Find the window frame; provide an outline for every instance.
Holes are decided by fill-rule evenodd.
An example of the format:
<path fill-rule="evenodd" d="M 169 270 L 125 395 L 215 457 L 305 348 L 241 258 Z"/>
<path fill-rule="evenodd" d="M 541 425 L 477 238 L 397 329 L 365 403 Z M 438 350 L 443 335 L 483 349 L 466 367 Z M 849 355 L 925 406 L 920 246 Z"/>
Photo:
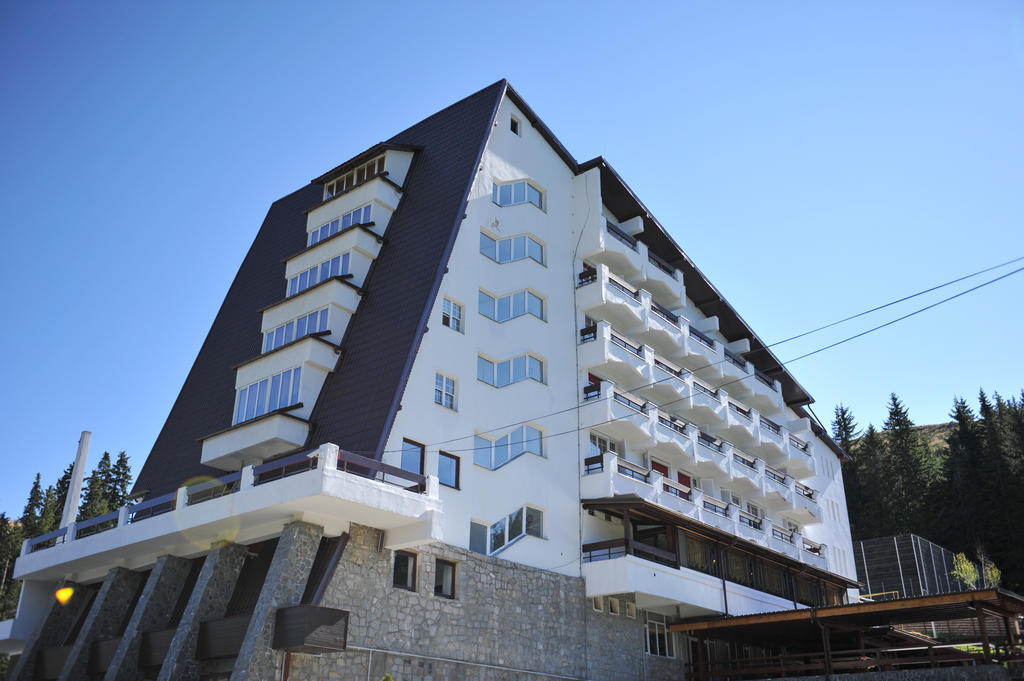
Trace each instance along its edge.
<path fill-rule="evenodd" d="M 461 479 L 461 458 L 442 450 L 438 452 L 438 474 L 439 484 L 457 490 L 461 489 Z M 454 484 L 449 484 L 442 479 L 441 470 L 441 463 L 442 458 L 449 459 L 454 462 Z"/>
<path fill-rule="evenodd" d="M 499 360 L 495 360 L 486 355 L 478 353 L 477 360 L 477 380 L 497 389 L 501 389 L 530 379 L 547 386 L 546 377 L 548 372 L 546 359 L 531 351 Z M 482 362 L 490 365 L 490 370 L 485 372 L 492 380 L 488 380 L 481 375 Z M 522 377 L 516 378 L 519 366 L 516 360 L 521 360 Z M 539 378 L 531 374 L 539 364 Z M 507 380 L 503 382 L 501 378 L 503 372 L 507 372 Z M 502 366 L 507 364 L 507 368 Z"/>
<path fill-rule="evenodd" d="M 547 321 L 545 311 L 547 304 L 547 299 L 532 288 L 518 289 L 502 295 L 493 295 L 485 289 L 481 288 L 478 293 L 478 314 L 497 323 L 504 323 L 525 316 L 531 315 L 542 321 Z M 516 314 L 516 297 L 522 293 L 522 311 Z M 502 302 L 507 299 L 508 315 L 503 317 L 500 313 Z M 486 312 L 482 303 L 485 296 L 490 302 L 491 315 Z M 534 300 L 538 301 L 540 306 L 540 315 L 536 314 L 531 308 Z"/>
<path fill-rule="evenodd" d="M 666 616 L 647 611 L 645 621 L 645 654 L 670 659 L 675 659 L 674 633 L 668 629 Z M 653 642 L 657 643 L 658 651 L 651 651 L 652 635 Z M 661 651 L 661 646 L 658 639 L 663 637 L 664 645 L 664 652 Z"/>
<path fill-rule="evenodd" d="M 433 595 L 443 598 L 454 600 L 457 592 L 456 585 L 457 565 L 455 562 L 440 558 L 436 558 L 435 563 L 434 584 Z M 442 565 L 451 568 L 451 576 L 450 593 L 439 592 L 439 588 L 443 588 L 443 584 L 439 584 L 439 579 L 441 575 L 441 569 Z"/>
<path fill-rule="evenodd" d="M 509 130 L 515 135 L 521 137 L 522 135 L 522 122 L 518 117 L 514 115 L 510 115 L 510 125 Z"/>
<path fill-rule="evenodd" d="M 403 438 L 400 465 L 400 469 L 422 475 L 425 468 L 425 454 L 426 446 L 422 443 L 407 438 Z M 410 445 L 419 449 L 419 470 L 412 470 L 405 467 L 406 445 Z"/>
<path fill-rule="evenodd" d="M 528 178 L 521 178 L 516 180 L 502 181 L 492 180 L 492 202 L 499 207 L 507 207 L 527 204 L 533 205 L 543 212 L 547 212 L 546 191 L 535 181 Z M 508 190 L 508 202 L 503 202 L 502 195 L 506 186 Z M 517 197 L 518 185 L 523 185 L 521 199 Z M 536 193 L 537 202 L 531 200 L 530 188 Z"/>
<path fill-rule="evenodd" d="M 542 266 L 546 267 L 546 256 L 547 244 L 535 235 L 527 232 L 505 237 L 500 237 L 493 235 L 485 230 L 480 230 L 481 242 L 486 239 L 493 243 L 493 255 L 480 244 L 480 253 L 494 262 L 502 265 L 527 260 L 532 260 Z M 520 257 L 515 257 L 515 240 L 521 237 L 524 238 L 524 254 Z M 531 253 L 531 241 L 539 249 L 540 260 Z M 508 258 L 503 259 L 501 251 L 506 250 L 502 245 L 504 242 L 508 242 Z"/>
<path fill-rule="evenodd" d="M 356 166 L 342 175 L 324 184 L 324 202 L 375 178 L 386 170 L 386 154 L 381 154 Z M 373 164 L 373 169 L 368 168 Z"/>
<path fill-rule="evenodd" d="M 398 589 L 414 592 L 417 592 L 417 568 L 418 558 L 417 554 L 409 551 L 401 550 L 396 550 L 394 553 L 392 575 L 392 587 Z M 411 579 L 411 585 L 398 583 L 397 577 L 398 559 L 400 557 L 411 560 L 411 567 L 407 568 L 409 571 Z"/>
<path fill-rule="evenodd" d="M 457 379 L 442 372 L 435 372 L 434 399 L 434 404 L 457 412 Z M 439 388 L 438 384 L 439 380 L 441 384 Z M 450 393 L 448 390 L 450 383 Z M 447 403 L 450 399 L 450 404 Z"/>
<path fill-rule="evenodd" d="M 442 325 L 450 329 L 459 333 L 465 333 L 465 306 L 451 298 L 446 296 L 442 302 L 441 321 Z M 453 314 L 457 310 L 459 314 Z M 455 325 L 451 323 L 454 319 Z"/>
<path fill-rule="evenodd" d="M 504 433 L 499 437 L 493 437 L 487 434 L 474 433 L 473 463 L 489 470 L 495 470 L 528 453 L 545 458 L 544 448 L 545 431 L 534 424 L 528 422 L 520 425 Z M 499 448 L 505 450 L 506 455 L 496 464 L 496 452 Z M 481 454 L 484 450 L 483 442 L 487 442 L 487 464 L 483 463 Z M 536 443 L 535 447 L 529 448 L 528 444 Z M 535 433 L 537 437 L 527 437 Z M 518 447 L 518 453 L 512 453 Z M 517 438 L 517 431 L 522 431 Z"/>

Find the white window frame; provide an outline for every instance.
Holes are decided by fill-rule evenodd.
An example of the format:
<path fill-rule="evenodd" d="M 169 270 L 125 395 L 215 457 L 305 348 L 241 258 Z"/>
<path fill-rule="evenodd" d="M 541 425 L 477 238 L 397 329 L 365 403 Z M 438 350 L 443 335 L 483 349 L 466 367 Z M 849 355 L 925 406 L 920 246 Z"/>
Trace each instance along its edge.
<path fill-rule="evenodd" d="M 647 611 L 646 614 L 645 638 L 645 652 L 650 655 L 671 659 L 675 659 L 675 649 L 674 632 L 668 630 L 665 616 Z M 663 652 L 659 643 L 657 651 L 651 651 L 651 640 L 652 628 L 653 628 L 656 641 L 658 636 L 664 636 L 665 649 Z"/>
<path fill-rule="evenodd" d="M 522 178 L 511 181 L 501 181 L 493 180 L 492 185 L 492 202 L 501 207 L 506 207 L 527 204 L 533 205 L 543 212 L 546 212 L 547 203 L 545 191 L 533 179 Z M 536 193 L 536 201 L 531 200 L 530 188 Z M 503 203 L 506 186 L 508 190 L 508 201 Z M 521 196 L 518 195 L 519 185 L 523 185 Z"/>
<path fill-rule="evenodd" d="M 480 289 L 478 295 L 478 313 L 485 317 L 499 323 L 503 323 L 527 315 L 531 315 L 541 320 L 546 321 L 545 311 L 546 299 L 534 290 L 529 288 L 524 288 L 501 295 L 493 294 L 484 289 Z M 499 312 L 504 300 L 507 300 L 508 315 L 503 317 Z M 491 315 L 484 310 L 483 297 L 490 299 Z M 521 310 L 516 313 L 516 297 L 522 294 Z M 540 308 L 539 315 L 531 309 L 534 300 L 538 301 Z"/>
<path fill-rule="evenodd" d="M 434 403 L 445 408 L 457 411 L 457 379 L 441 372 L 435 372 L 434 399 Z"/>
<path fill-rule="evenodd" d="M 442 303 L 442 325 L 460 333 L 465 333 L 465 327 L 464 306 L 460 303 L 449 297 L 444 297 Z"/>
<path fill-rule="evenodd" d="M 499 360 L 482 354 L 478 354 L 477 371 L 477 379 L 482 382 L 495 388 L 499 389 L 523 382 L 529 379 L 546 385 L 547 368 L 545 359 L 532 352 L 526 352 L 512 357 Z M 508 364 L 508 381 L 503 383 L 499 379 L 499 372 L 503 371 L 502 366 Z M 522 358 L 524 371 L 522 376 L 516 379 L 516 362 Z M 482 372 L 489 374 L 490 380 L 481 375 L 482 363 L 490 364 L 490 372 Z M 540 378 L 531 374 L 535 366 L 534 362 L 539 363 Z"/>
<path fill-rule="evenodd" d="M 524 423 L 496 438 L 491 435 L 478 434 L 474 435 L 474 446 L 473 459 L 475 464 L 490 470 L 494 470 L 509 463 L 524 454 L 529 453 L 543 457 L 545 431 L 533 423 Z M 498 448 L 505 450 L 507 455 L 496 461 L 496 452 Z M 532 437 L 532 430 L 537 434 L 536 438 Z M 483 462 L 485 449 L 487 462 Z M 517 447 L 519 452 L 513 452 Z M 489 443 L 485 448 L 484 442 Z M 520 433 L 517 440 L 516 433 Z"/>
<path fill-rule="evenodd" d="M 521 137 L 522 133 L 522 123 L 521 119 L 514 115 L 510 115 L 510 131 L 515 135 Z"/>
<path fill-rule="evenodd" d="M 316 333 L 329 330 L 329 307 L 324 307 L 301 316 L 271 329 L 264 333 L 263 354 L 268 353 L 288 343 Z M 315 317 L 314 324 L 317 328 L 310 331 L 310 317 Z M 300 322 L 304 323 L 302 332 L 299 331 Z"/>
<path fill-rule="evenodd" d="M 493 243 L 493 255 L 488 252 L 491 248 L 485 248 L 483 243 L 479 244 L 481 254 L 498 264 L 507 264 L 528 259 L 546 267 L 546 243 L 531 233 L 523 233 L 506 237 L 498 237 L 481 229 L 481 242 L 486 239 Z M 521 254 L 517 256 L 517 239 L 523 239 Z M 535 253 L 531 254 L 531 242 L 539 251 L 540 260 Z M 502 258 L 502 251 L 507 250 L 503 244 L 507 242 L 508 258 Z"/>
<path fill-rule="evenodd" d="M 324 184 L 324 200 L 334 197 L 370 180 L 385 171 L 386 154 L 381 154 L 368 161 L 363 163 L 339 177 Z"/>

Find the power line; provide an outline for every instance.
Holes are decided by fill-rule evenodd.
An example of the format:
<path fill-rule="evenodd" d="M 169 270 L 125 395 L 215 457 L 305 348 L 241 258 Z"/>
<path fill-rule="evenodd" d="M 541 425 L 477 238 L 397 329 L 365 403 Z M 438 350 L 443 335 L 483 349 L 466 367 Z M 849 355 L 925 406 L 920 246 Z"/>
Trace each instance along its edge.
<path fill-rule="evenodd" d="M 780 363 L 783 366 L 843 344 L 911 317 L 1023 271 L 1024 266 L 1012 271 L 902 316 L 871 328 L 810 352 Z M 583 405 L 577 404 L 571 407 L 510 424 L 489 429 L 481 432 L 487 433 L 517 426 L 533 421 L 537 421 L 574 410 L 580 409 Z M 548 439 L 602 425 L 626 418 L 621 417 L 603 422 L 548 435 Z M 428 446 L 436 446 L 474 437 L 476 433 L 429 444 Z M 716 385 L 716 390 L 746 379 L 752 375 L 748 373 L 741 377 Z M 670 380 L 671 376 L 624 392 L 634 392 Z M 678 403 L 692 396 L 692 392 L 658 406 L 665 407 Z M 474 451 L 475 447 L 447 450 L 455 452 Z M 696 371 L 716 365 L 726 360 L 721 360 L 696 369 Z"/>

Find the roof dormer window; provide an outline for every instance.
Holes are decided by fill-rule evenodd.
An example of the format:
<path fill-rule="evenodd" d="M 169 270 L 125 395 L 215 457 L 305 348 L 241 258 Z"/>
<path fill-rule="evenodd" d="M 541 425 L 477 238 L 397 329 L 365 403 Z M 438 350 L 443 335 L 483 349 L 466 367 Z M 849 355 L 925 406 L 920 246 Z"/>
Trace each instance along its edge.
<path fill-rule="evenodd" d="M 385 155 L 382 154 L 350 171 L 344 175 L 332 181 L 325 184 L 324 200 L 349 190 L 371 179 L 384 172 L 385 164 Z"/>

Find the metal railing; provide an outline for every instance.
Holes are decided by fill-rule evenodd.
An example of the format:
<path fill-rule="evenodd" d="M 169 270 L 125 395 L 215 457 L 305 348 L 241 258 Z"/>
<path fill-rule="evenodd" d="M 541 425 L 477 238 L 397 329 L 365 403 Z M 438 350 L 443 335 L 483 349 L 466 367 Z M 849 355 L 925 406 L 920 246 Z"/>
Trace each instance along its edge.
<path fill-rule="evenodd" d="M 578 274 L 578 278 L 577 287 L 581 287 L 587 285 L 596 281 L 598 273 L 596 269 L 586 268 Z"/>
<path fill-rule="evenodd" d="M 748 420 L 752 420 L 752 414 L 749 409 L 745 409 L 739 405 L 729 400 L 728 405 L 731 411 L 738 414 Z"/>
<path fill-rule="evenodd" d="M 721 453 L 723 449 L 723 444 L 721 440 L 718 440 L 703 432 L 698 433 L 698 443 L 717 452 Z"/>
<path fill-rule="evenodd" d="M 797 481 L 795 484 L 795 488 L 796 492 L 808 499 L 815 500 L 815 491 L 811 488 Z"/>
<path fill-rule="evenodd" d="M 765 476 L 772 480 L 783 485 L 787 485 L 787 476 L 765 464 Z"/>
<path fill-rule="evenodd" d="M 610 221 L 606 220 L 605 222 L 608 233 L 621 242 L 629 247 L 633 251 L 637 251 L 637 240 L 628 234 L 619 227 Z"/>
<path fill-rule="evenodd" d="M 696 340 L 708 348 L 713 350 L 715 345 L 715 340 L 691 327 L 689 329 L 690 337 Z"/>
<path fill-rule="evenodd" d="M 658 269 L 667 274 L 674 279 L 676 278 L 675 268 L 662 258 L 649 250 L 648 253 L 648 258 L 649 262 L 655 265 Z"/>
<path fill-rule="evenodd" d="M 650 483 L 650 470 L 644 468 L 631 463 L 623 459 L 619 458 L 616 462 L 616 466 L 617 472 L 621 475 L 646 483 Z"/>
<path fill-rule="evenodd" d="M 661 317 L 666 321 L 677 328 L 679 327 L 679 317 L 667 309 L 652 300 L 651 303 L 651 309 L 653 313 Z"/>
<path fill-rule="evenodd" d="M 763 520 L 756 515 L 740 510 L 738 512 L 738 519 L 740 523 L 754 529 L 763 531 Z"/>
<path fill-rule="evenodd" d="M 725 359 L 737 367 L 745 371 L 746 369 L 746 362 L 736 354 L 727 349 L 724 349 L 724 355 Z"/>
<path fill-rule="evenodd" d="M 665 416 L 659 412 L 658 420 L 659 424 L 685 437 L 687 434 L 686 424 L 678 421 L 670 417 Z"/>
<path fill-rule="evenodd" d="M 639 291 L 633 289 L 624 283 L 612 276 L 608 276 L 608 285 L 614 289 L 636 301 L 640 301 L 640 295 Z"/>
<path fill-rule="evenodd" d="M 787 542 L 787 543 L 794 544 L 794 532 L 790 530 L 785 530 L 774 525 L 772 527 L 772 536 L 777 539 Z"/>
<path fill-rule="evenodd" d="M 756 471 L 757 467 L 756 463 L 757 459 L 746 454 L 738 450 L 734 449 L 733 452 L 733 457 L 735 461 L 751 469 Z"/>
<path fill-rule="evenodd" d="M 119 512 L 120 511 L 116 510 L 90 519 L 77 522 L 74 527 L 75 531 L 73 539 L 78 539 L 97 534 L 116 527 L 118 522 Z"/>
<path fill-rule="evenodd" d="M 644 358 L 643 345 L 634 345 L 623 338 L 613 333 L 609 335 L 612 343 L 628 351 L 632 354 L 642 359 Z"/>
<path fill-rule="evenodd" d="M 694 388 L 699 392 L 716 399 L 718 398 L 718 391 L 708 387 L 696 380 L 694 380 L 693 383 Z"/>
<path fill-rule="evenodd" d="M 760 419 L 760 426 L 764 429 L 778 436 L 781 436 L 781 427 L 777 424 L 770 420 L 762 416 Z"/>
<path fill-rule="evenodd" d="M 627 397 L 616 390 L 613 394 L 613 399 L 617 402 L 634 410 L 642 414 L 645 412 L 645 404 L 641 404 Z"/>
<path fill-rule="evenodd" d="M 755 369 L 754 374 L 756 379 L 769 388 L 773 391 L 777 391 L 777 388 L 773 379 L 772 379 L 766 374 L 760 370 Z"/>
<path fill-rule="evenodd" d="M 728 510 L 729 504 L 724 502 L 720 502 L 714 498 L 705 496 L 702 501 L 704 509 L 705 509 L 723 517 L 728 517 Z"/>
<path fill-rule="evenodd" d="M 680 483 L 675 483 L 666 479 L 663 482 L 663 489 L 665 493 L 669 494 L 681 499 L 688 501 L 692 501 L 692 492 L 691 488 Z"/>
<path fill-rule="evenodd" d="M 579 330 L 579 343 L 582 344 L 596 340 L 597 332 L 597 325 L 593 324 Z"/>

